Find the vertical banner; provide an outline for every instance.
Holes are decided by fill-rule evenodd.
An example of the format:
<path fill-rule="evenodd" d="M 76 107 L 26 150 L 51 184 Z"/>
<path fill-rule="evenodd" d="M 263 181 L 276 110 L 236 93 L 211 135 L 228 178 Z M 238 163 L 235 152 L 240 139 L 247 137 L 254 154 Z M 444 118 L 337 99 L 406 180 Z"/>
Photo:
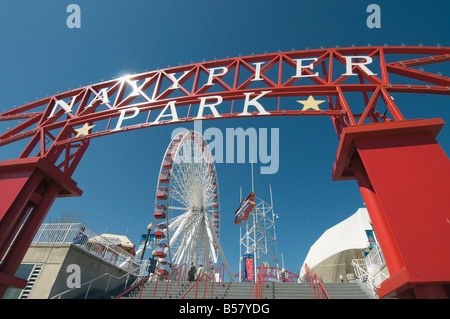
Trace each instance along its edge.
<path fill-rule="evenodd" d="M 254 261 L 253 254 L 245 254 L 243 258 L 244 267 L 243 281 L 247 281 L 251 282 L 254 281 Z"/>
<path fill-rule="evenodd" d="M 147 248 L 151 247 L 150 246 L 154 241 L 154 234 L 150 234 L 148 238 L 148 240 L 147 238 L 147 234 L 143 234 L 141 235 L 140 244 L 137 250 L 138 251 L 144 249 L 145 244 L 146 240 L 147 240 L 147 244 Z"/>
<path fill-rule="evenodd" d="M 138 248 L 138 250 L 140 250 L 144 248 L 145 243 L 147 236 L 147 234 L 141 234 L 140 244 Z"/>
<path fill-rule="evenodd" d="M 376 242 L 374 234 L 372 230 L 366 230 L 365 229 L 366 233 L 370 246 L 370 248 L 374 248 L 376 246 Z"/>

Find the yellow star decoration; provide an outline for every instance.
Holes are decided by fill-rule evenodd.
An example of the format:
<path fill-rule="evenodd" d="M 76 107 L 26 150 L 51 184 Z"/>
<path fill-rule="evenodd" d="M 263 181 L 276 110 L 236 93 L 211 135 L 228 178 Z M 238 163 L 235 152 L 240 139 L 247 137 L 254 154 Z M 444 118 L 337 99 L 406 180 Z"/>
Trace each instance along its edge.
<path fill-rule="evenodd" d="M 86 123 L 80 128 L 74 130 L 78 133 L 77 134 L 75 137 L 78 137 L 83 135 L 85 136 L 89 134 L 89 130 L 95 126 L 96 125 L 89 126 L 88 123 Z"/>
<path fill-rule="evenodd" d="M 306 101 L 296 101 L 304 105 L 302 111 L 310 109 L 312 109 L 320 111 L 318 105 L 326 101 L 324 100 L 314 100 L 313 96 L 310 95 Z"/>

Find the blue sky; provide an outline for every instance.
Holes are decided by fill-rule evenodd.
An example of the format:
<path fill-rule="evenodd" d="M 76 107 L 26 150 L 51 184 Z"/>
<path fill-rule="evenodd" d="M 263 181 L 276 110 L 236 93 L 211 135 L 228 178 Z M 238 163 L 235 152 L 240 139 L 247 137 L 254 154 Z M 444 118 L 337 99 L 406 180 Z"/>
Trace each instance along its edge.
<path fill-rule="evenodd" d="M 377 45 L 410 45 L 449 46 L 450 24 L 448 17 L 449 1 L 362 1 L 358 0 L 294 1 L 177 0 L 89 1 L 78 0 L 68 1 L 23 1 L 3 1 L 0 13 L 0 68 L 2 75 L 0 90 L 1 111 L 70 89 L 115 78 L 125 74 L 194 62 L 270 52 L 334 47 Z M 279 256 L 283 253 L 286 269 L 297 273 L 310 247 L 325 230 L 353 214 L 364 204 L 355 181 L 333 182 L 330 177 L 339 140 L 328 117 L 239 119 L 204 122 L 202 127 L 235 128 L 280 128 L 280 170 L 274 175 L 258 175 L 259 163 L 255 163 L 255 192 L 269 202 L 269 184 L 272 185 L 275 212 L 280 216 L 276 224 Z M 81 215 L 86 225 L 94 231 L 122 234 L 128 231 L 128 237 L 137 244 L 148 223 L 153 220 L 154 196 L 160 163 L 174 127 L 166 126 L 135 131 L 94 139 L 73 177 L 84 192 L 81 198 L 58 199 L 48 214 L 54 219 L 67 212 Z M 221 243 L 233 273 L 238 271 L 239 249 L 239 227 L 233 224 L 233 214 L 239 202 L 239 190 L 241 185 L 246 195 L 251 189 L 250 164 L 226 164 L 217 164 L 221 203 Z M 447 96 L 398 94 L 393 97 L 406 118 L 441 118 L 446 122 L 450 122 Z M 369 29 L 366 25 L 366 8 L 371 2 L 381 6 L 381 29 Z M 69 29 L 66 25 L 67 7 L 72 2 L 81 7 L 81 29 Z M 450 131 L 445 126 L 437 140 L 446 152 L 450 152 Z M 0 147 L 0 160 L 13 158 L 20 146 Z M 449 65 L 439 64 L 441 73 L 448 76 Z M 4 132 L 8 124 L 0 123 L 0 131 Z"/>

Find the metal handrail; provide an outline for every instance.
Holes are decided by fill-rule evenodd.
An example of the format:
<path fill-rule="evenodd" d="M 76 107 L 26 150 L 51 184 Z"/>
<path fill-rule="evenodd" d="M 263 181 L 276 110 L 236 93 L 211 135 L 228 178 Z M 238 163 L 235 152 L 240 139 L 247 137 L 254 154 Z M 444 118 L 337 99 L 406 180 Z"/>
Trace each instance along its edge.
<path fill-rule="evenodd" d="M 185 279 L 187 266 L 184 262 L 182 265 L 178 267 L 171 273 L 167 276 L 167 279 L 165 293 L 164 298 L 166 298 L 167 294 L 168 287 L 170 280 L 170 276 L 176 272 L 178 272 L 177 286 L 179 286 L 181 276 L 181 269 L 183 268 L 185 269 L 184 273 L 184 277 Z M 154 296 L 156 289 L 156 284 L 155 286 L 155 290 L 153 296 Z"/>
<path fill-rule="evenodd" d="M 363 263 L 365 267 L 366 266 L 365 261 L 364 259 L 353 259 L 352 261 L 352 265 L 355 271 L 355 273 L 356 277 L 360 279 L 363 283 L 365 282 L 371 291 L 373 295 L 377 294 L 376 290 L 376 286 L 374 283 L 374 277 L 367 271 L 363 267 L 362 268 L 360 263 Z"/>
<path fill-rule="evenodd" d="M 128 282 L 128 277 L 130 276 L 130 272 L 120 277 L 115 276 L 109 273 L 104 273 L 106 274 L 100 275 L 101 276 L 95 278 L 80 285 L 80 287 L 76 288 L 69 289 L 53 296 L 49 299 L 61 299 L 62 296 L 69 293 L 75 291 L 77 288 L 78 290 L 83 286 L 88 285 L 88 287 L 84 297 L 86 300 L 88 296 L 93 283 L 101 279 L 106 276 L 109 276 L 108 283 L 105 289 L 105 293 L 108 291 L 109 285 L 112 278 L 119 280 L 121 280 L 126 277 L 127 279 L 125 282 L 125 286 L 126 286 Z"/>
<path fill-rule="evenodd" d="M 261 299 L 262 297 L 262 292 L 265 280 L 265 274 L 266 276 L 265 268 L 262 266 L 259 271 L 256 277 L 255 282 L 254 290 L 253 295 L 253 299 Z"/>
<path fill-rule="evenodd" d="M 377 295 L 377 285 L 390 277 L 382 272 L 381 270 L 385 264 L 385 260 L 382 252 L 380 247 L 377 243 L 363 259 L 352 259 L 352 265 L 355 271 L 356 277 L 361 280 L 361 282 L 366 284 L 372 293 L 375 298 Z"/>
<path fill-rule="evenodd" d="M 369 273 L 367 269 L 367 264 L 365 259 L 353 259 L 352 261 L 352 265 L 355 271 L 355 274 L 357 278 L 361 280 L 361 282 L 366 284 L 372 293 L 375 298 L 378 294 L 376 281 L 377 281 L 376 277 Z M 376 273 L 381 277 L 380 280 L 381 282 L 389 278 L 387 275 L 381 272 Z"/>
<path fill-rule="evenodd" d="M 330 298 L 326 290 L 317 274 L 312 272 L 308 266 L 309 265 L 305 264 L 306 274 L 306 278 L 307 282 L 309 281 L 310 288 L 312 288 L 314 293 L 314 298 L 317 299 L 330 299 Z"/>
<path fill-rule="evenodd" d="M 145 282 L 155 275 L 157 274 L 155 273 L 152 274 L 139 281 L 135 284 L 133 285 L 129 288 L 117 296 L 113 298 L 115 299 L 119 299 L 124 295 L 130 291 L 134 289 L 138 286 L 141 285 L 141 287 L 139 295 L 139 299 L 140 299 L 142 291 L 142 288 Z"/>
<path fill-rule="evenodd" d="M 154 298 L 156 291 L 157 286 L 161 276 L 157 273 L 153 273 L 139 281 L 128 289 L 123 292 L 114 298 L 115 299 L 119 299 L 124 295 L 134 289 L 140 285 L 140 289 L 138 299 L 140 299 L 142 294 L 144 284 L 153 277 L 156 276 L 156 280 L 154 290 L 152 296 L 152 298 Z M 180 270 L 184 267 L 186 267 L 186 264 L 182 264 L 182 265 L 178 267 L 172 272 L 166 276 L 163 277 L 169 278 L 174 273 L 178 271 L 180 275 Z M 167 280 L 167 282 L 165 292 L 165 298 L 167 294 L 169 280 Z M 177 287 L 179 284 L 181 276 L 179 275 L 178 274 Z M 185 270 L 184 275 L 185 276 L 186 275 L 186 271 Z"/>
<path fill-rule="evenodd" d="M 204 278 L 204 288 L 203 299 L 207 298 L 206 297 L 206 284 L 208 280 L 211 280 L 211 299 L 213 298 L 214 282 L 214 276 L 218 271 L 220 268 L 223 273 L 224 270 L 224 264 L 222 264 L 209 276 L 205 273 L 204 273 L 197 279 L 195 283 L 191 285 L 191 286 L 183 295 L 180 299 L 184 299 L 184 298 L 191 290 L 195 285 L 196 289 L 195 287 L 195 293 L 194 298 L 197 299 L 198 286 L 200 281 Z M 221 278 L 221 272 L 219 272 L 219 278 L 218 283 L 220 286 Z M 222 276 L 223 278 L 223 274 L 222 273 Z"/>
<path fill-rule="evenodd" d="M 37 244 L 59 243 L 62 244 L 72 244 L 92 254 L 105 261 L 129 272 L 132 264 L 138 267 L 131 269 L 134 271 L 141 265 L 139 260 L 133 255 L 106 239 L 91 230 L 87 227 L 80 223 L 47 223 L 41 225 L 34 238 L 32 243 Z M 94 237 L 101 238 L 101 242 L 92 240 Z"/>
<path fill-rule="evenodd" d="M 200 280 L 201 282 L 204 277 L 205 286 L 204 289 L 204 295 L 203 299 L 205 299 L 206 293 L 206 284 L 208 277 L 206 273 L 203 273 L 194 283 L 183 295 L 180 299 L 184 299 L 184 298 L 190 291 L 194 286 L 196 287 L 195 291 L 195 295 L 194 298 L 197 299 L 198 285 Z"/>

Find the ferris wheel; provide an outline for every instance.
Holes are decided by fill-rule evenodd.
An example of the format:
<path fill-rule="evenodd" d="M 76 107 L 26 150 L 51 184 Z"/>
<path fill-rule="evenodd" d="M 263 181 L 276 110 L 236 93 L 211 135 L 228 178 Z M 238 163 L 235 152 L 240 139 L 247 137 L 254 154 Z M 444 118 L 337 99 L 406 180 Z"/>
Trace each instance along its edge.
<path fill-rule="evenodd" d="M 220 229 L 220 207 L 218 183 L 214 160 L 209 147 L 202 135 L 195 131 L 184 131 L 177 134 L 170 143 L 163 158 L 157 184 L 154 216 L 155 222 L 155 255 L 158 259 L 158 273 L 167 275 L 171 266 L 189 265 L 192 261 L 197 266 L 202 265 L 205 270 L 212 269 L 217 265 L 219 253 L 227 269 L 226 261 L 219 243 Z"/>

